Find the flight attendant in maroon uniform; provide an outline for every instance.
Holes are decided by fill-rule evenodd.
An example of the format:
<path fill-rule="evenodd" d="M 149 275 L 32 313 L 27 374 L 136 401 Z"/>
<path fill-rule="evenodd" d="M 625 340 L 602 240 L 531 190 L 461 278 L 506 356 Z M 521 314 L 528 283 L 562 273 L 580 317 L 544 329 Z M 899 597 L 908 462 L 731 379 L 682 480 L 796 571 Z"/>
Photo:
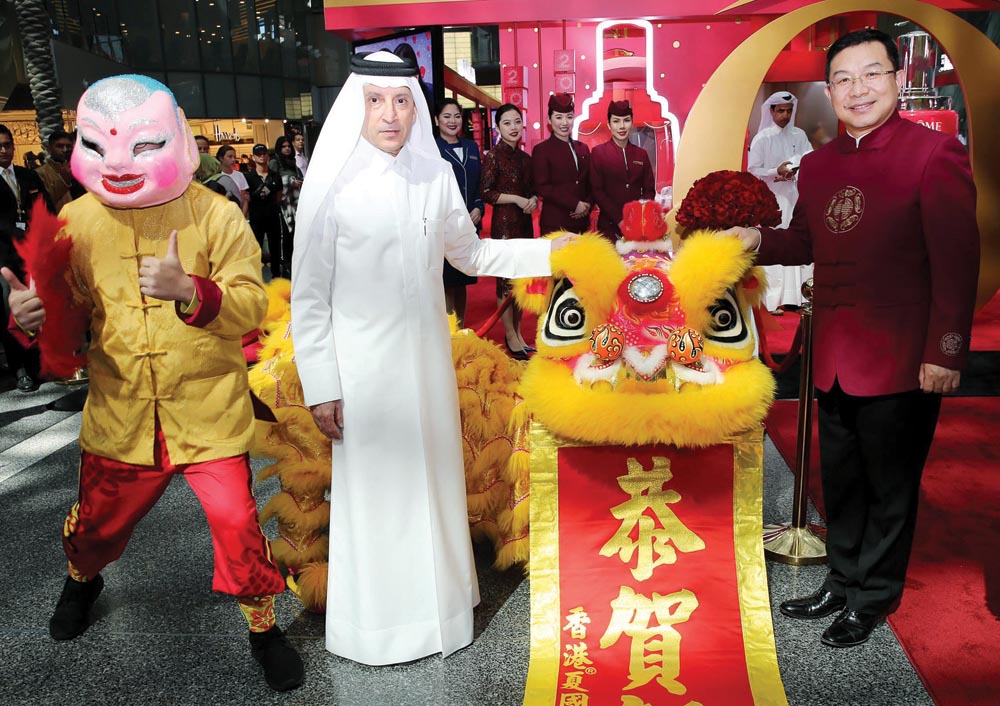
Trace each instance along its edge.
<path fill-rule="evenodd" d="M 492 205 L 492 211 L 490 235 L 492 239 L 518 239 L 534 237 L 532 216 L 538 205 L 532 181 L 531 157 L 519 146 L 523 130 L 523 120 L 519 107 L 508 103 L 496 108 L 495 123 L 501 139 L 482 159 L 481 193 L 483 201 Z M 529 352 L 534 352 L 534 348 L 526 343 L 520 331 L 521 312 L 514 301 L 502 313 L 506 347 L 512 358 L 527 361 Z M 510 279 L 497 277 L 496 282 L 497 303 L 500 307 L 512 290 Z"/>
<path fill-rule="evenodd" d="M 609 104 L 607 116 L 612 138 L 593 149 L 591 156 L 590 181 L 594 200 L 599 209 L 598 228 L 605 237 L 614 242 L 621 238 L 620 225 L 624 204 L 631 201 L 653 199 L 655 195 L 655 180 L 648 154 L 645 150 L 628 142 L 633 124 L 633 110 L 628 100 L 613 101 Z"/>
<path fill-rule="evenodd" d="M 532 164 L 536 194 L 543 200 L 539 222 L 541 235 L 562 230 L 579 233 L 587 230 L 589 225 L 589 214 L 592 203 L 589 178 L 590 166 L 590 155 L 588 147 L 581 142 L 571 139 L 574 111 L 573 97 L 568 94 L 553 94 L 548 100 L 548 120 L 551 130 L 551 137 L 534 147 L 532 154 Z"/>
<path fill-rule="evenodd" d="M 781 603 L 780 611 L 788 617 L 813 620 L 840 612 L 821 637 L 824 645 L 839 647 L 858 645 L 899 605 L 913 538 L 921 475 L 937 422 L 942 394 L 956 391 L 967 356 L 978 281 L 979 251 L 975 188 L 967 152 L 958 140 L 900 118 L 896 110 L 902 78 L 895 41 L 879 30 L 865 29 L 840 37 L 827 51 L 827 96 L 847 132 L 801 159 L 799 197 L 788 229 L 732 229 L 750 249 L 759 248 L 759 264 L 799 265 L 815 260 L 814 347 L 813 367 L 817 396 L 823 490 L 828 519 L 829 576 L 814 594 Z"/>

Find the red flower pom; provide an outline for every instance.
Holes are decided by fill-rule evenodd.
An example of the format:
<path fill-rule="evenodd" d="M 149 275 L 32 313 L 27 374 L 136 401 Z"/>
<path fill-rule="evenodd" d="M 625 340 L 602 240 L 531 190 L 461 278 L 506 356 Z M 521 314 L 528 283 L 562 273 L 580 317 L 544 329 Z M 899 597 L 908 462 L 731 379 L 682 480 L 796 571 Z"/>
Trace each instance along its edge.
<path fill-rule="evenodd" d="M 688 230 L 706 229 L 724 230 L 734 226 L 778 226 L 781 221 L 781 214 L 775 197 L 765 183 L 749 173 L 724 170 L 713 172 L 694 182 L 678 210 L 676 218 L 677 222 Z"/>

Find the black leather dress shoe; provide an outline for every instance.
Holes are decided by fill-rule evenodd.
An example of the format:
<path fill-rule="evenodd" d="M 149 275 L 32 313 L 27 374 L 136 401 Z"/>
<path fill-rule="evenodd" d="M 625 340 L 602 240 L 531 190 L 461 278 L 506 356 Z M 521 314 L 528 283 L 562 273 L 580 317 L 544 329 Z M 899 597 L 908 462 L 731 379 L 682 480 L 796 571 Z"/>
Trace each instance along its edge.
<path fill-rule="evenodd" d="M 867 641 L 873 630 L 884 622 L 885 616 L 880 613 L 865 613 L 849 609 L 844 609 L 824 632 L 820 641 L 827 646 L 843 648 L 857 646 Z"/>
<path fill-rule="evenodd" d="M 843 609 L 847 603 L 845 597 L 836 595 L 824 589 L 820 589 L 811 595 L 782 602 L 779 607 L 780 612 L 786 616 L 797 619 L 817 619 L 829 616 Z"/>

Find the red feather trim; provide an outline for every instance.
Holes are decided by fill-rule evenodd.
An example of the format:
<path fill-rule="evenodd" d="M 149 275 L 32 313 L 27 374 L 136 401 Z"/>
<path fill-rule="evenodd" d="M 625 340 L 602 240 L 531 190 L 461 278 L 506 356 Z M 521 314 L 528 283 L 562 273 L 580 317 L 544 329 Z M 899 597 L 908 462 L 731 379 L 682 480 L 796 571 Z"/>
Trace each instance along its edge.
<path fill-rule="evenodd" d="M 89 326 L 89 312 L 75 300 L 69 283 L 72 237 L 55 238 L 66 222 L 49 213 L 41 199 L 36 199 L 31 214 L 30 225 L 24 238 L 15 244 L 37 293 L 45 307 L 46 321 L 37 338 L 41 359 L 41 368 L 43 376 L 59 379 L 69 378 L 88 361 L 82 351 Z"/>

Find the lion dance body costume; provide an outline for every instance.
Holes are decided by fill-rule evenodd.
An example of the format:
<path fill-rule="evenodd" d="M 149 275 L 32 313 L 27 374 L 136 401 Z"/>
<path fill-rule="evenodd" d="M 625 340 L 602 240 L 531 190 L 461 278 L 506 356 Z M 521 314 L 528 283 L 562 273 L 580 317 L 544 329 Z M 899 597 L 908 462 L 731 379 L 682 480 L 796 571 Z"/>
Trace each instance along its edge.
<path fill-rule="evenodd" d="M 679 446 L 709 446 L 761 423 L 773 398 L 775 381 L 757 357 L 749 310 L 761 302 L 767 286 L 762 271 L 735 237 L 720 237 L 717 232 L 733 225 L 770 224 L 779 214 L 773 196 L 749 174 L 722 171 L 697 182 L 677 216 L 687 235 L 676 255 L 671 253 L 662 212 L 653 202 L 628 203 L 617 248 L 598 234 L 585 234 L 552 256 L 553 277 L 515 281 L 514 293 L 520 306 L 538 314 L 537 353 L 528 363 L 511 360 L 495 345 L 466 330 L 453 333 L 452 347 L 461 407 L 469 518 L 472 535 L 494 541 L 500 569 L 528 561 L 529 427 L 533 418 L 559 437 L 594 443 L 625 445 L 664 443 Z M 326 599 L 326 527 L 330 508 L 322 493 L 329 488 L 329 443 L 315 427 L 303 401 L 293 359 L 286 285 L 273 285 L 261 362 L 250 374 L 252 390 L 272 408 L 278 423 L 259 422 L 255 452 L 278 460 L 264 474 L 279 476 L 283 490 L 261 511 L 264 519 L 277 517 L 280 537 L 271 544 L 276 558 L 293 572 L 292 586 L 309 609 L 323 611 Z"/>
<path fill-rule="evenodd" d="M 74 174 L 90 193 L 64 207 L 56 244 L 71 240 L 66 267 L 71 301 L 43 300 L 49 310 L 71 308 L 90 334 L 88 355 L 90 389 L 82 420 L 79 499 L 66 518 L 63 541 L 70 572 L 49 628 L 57 640 L 74 639 L 89 627 L 89 612 L 104 583 L 99 571 L 120 556 L 134 528 L 162 495 L 174 474 L 183 474 L 201 501 L 211 529 L 215 559 L 214 590 L 235 596 L 250 625 L 250 647 L 272 689 L 293 689 L 303 681 L 302 661 L 275 624 L 273 599 L 286 586 L 259 526 L 247 453 L 253 434 L 253 416 L 240 335 L 256 327 L 264 314 L 267 300 L 260 273 L 260 251 L 238 208 L 191 180 L 198 154 L 193 136 L 172 94 L 164 85 L 142 76 L 118 76 L 94 83 L 82 96 L 78 110 L 79 140 L 71 160 Z M 164 300 L 141 294 L 140 272 L 172 263 L 191 279 L 196 294 L 189 303 Z M 35 233 L 28 236 L 37 243 L 53 233 Z M 41 329 L 40 340 L 63 332 Z"/>

